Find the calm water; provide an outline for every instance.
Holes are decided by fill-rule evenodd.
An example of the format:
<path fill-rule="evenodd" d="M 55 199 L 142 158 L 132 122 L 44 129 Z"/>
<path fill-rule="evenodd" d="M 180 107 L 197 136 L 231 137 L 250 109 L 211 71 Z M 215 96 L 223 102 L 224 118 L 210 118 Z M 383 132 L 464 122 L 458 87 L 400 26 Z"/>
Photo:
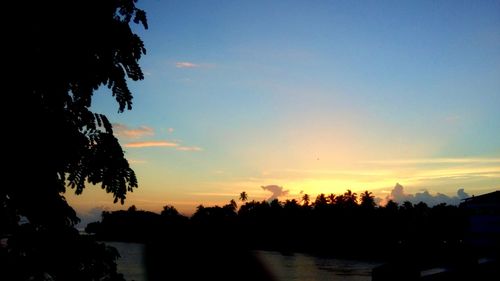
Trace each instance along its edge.
<path fill-rule="evenodd" d="M 122 273 L 127 281 L 135 280 L 136 281 L 147 281 L 146 274 L 144 263 L 144 245 L 137 243 L 111 242 L 105 242 L 105 244 L 115 247 L 119 252 L 121 257 L 117 261 L 118 272 Z"/>
<path fill-rule="evenodd" d="M 372 268 L 382 263 L 365 261 L 327 258 L 298 253 L 289 255 L 285 255 L 278 252 L 268 251 L 255 251 L 254 253 L 278 280 L 289 281 L 322 281 L 327 280 L 334 281 L 338 280 L 353 281 L 370 281 Z M 147 281 L 143 257 L 144 245 L 135 243 L 107 242 L 105 243 L 117 248 L 120 253 L 121 257 L 118 261 L 118 270 L 125 275 L 126 280 Z"/>
<path fill-rule="evenodd" d="M 274 273 L 275 277 L 279 280 L 284 280 L 318 281 L 329 280 L 334 281 L 338 280 L 353 281 L 371 281 L 371 270 L 382 263 L 354 260 L 326 258 L 297 253 L 289 255 L 284 255 L 278 252 L 266 251 L 256 251 L 255 253 L 264 264 L 266 264 L 270 271 Z"/>

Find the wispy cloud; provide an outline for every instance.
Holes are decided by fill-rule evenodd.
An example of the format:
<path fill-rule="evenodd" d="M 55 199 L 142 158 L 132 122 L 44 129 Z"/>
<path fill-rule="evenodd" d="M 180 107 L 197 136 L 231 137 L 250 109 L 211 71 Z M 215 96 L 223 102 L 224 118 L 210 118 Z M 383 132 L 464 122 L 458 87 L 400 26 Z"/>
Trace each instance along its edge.
<path fill-rule="evenodd" d="M 190 62 L 176 62 L 175 65 L 176 68 L 196 68 L 201 67 L 199 66 L 201 65 Z"/>
<path fill-rule="evenodd" d="M 130 148 L 138 148 L 157 147 L 178 147 L 179 145 L 178 143 L 167 141 L 144 141 L 142 142 L 131 142 L 124 145 L 125 147 Z"/>
<path fill-rule="evenodd" d="M 489 167 L 488 166 L 484 167 L 468 167 L 453 169 L 455 168 L 433 169 L 428 169 L 417 171 L 405 177 L 407 181 L 422 185 L 425 183 L 436 182 L 445 182 L 460 181 L 476 179 L 491 179 L 500 178 L 500 166 L 493 166 Z"/>
<path fill-rule="evenodd" d="M 128 159 L 129 164 L 144 164 L 148 162 L 146 160 L 136 159 Z"/>
<path fill-rule="evenodd" d="M 176 150 L 183 151 L 202 151 L 202 148 L 195 146 L 178 146 L 177 148 L 176 146 Z"/>
<path fill-rule="evenodd" d="M 189 146 L 181 145 L 181 140 L 150 140 L 148 141 L 141 141 L 129 142 L 124 145 L 124 147 L 129 148 L 135 148 L 158 147 L 169 147 L 174 148 L 179 151 L 202 151 L 202 148 L 197 146 Z M 121 123 L 114 123 L 113 126 L 114 130 L 114 134 L 119 137 L 130 140 L 144 138 L 142 137 L 154 136 L 155 132 L 153 128 L 146 126 L 140 126 L 136 128 L 133 128 Z M 169 127 L 166 130 L 168 134 L 172 134 L 174 132 L 174 128 Z M 135 163 L 137 164 L 142 162 L 135 162 L 131 161 L 130 163 Z"/>
<path fill-rule="evenodd" d="M 416 164 L 471 164 L 494 163 L 500 163 L 500 158 L 421 158 L 419 159 L 414 159 L 392 160 L 382 160 L 368 161 L 364 161 L 361 163 L 373 164 L 390 165 L 394 164 L 395 165 L 402 165 L 409 164 L 407 165 Z"/>
<path fill-rule="evenodd" d="M 136 139 L 148 136 L 153 136 L 154 134 L 154 129 L 150 127 L 146 126 L 141 126 L 136 128 L 132 128 L 124 124 L 118 123 L 114 123 L 113 125 L 114 133 L 116 136 L 121 137 L 132 139 Z"/>
<path fill-rule="evenodd" d="M 204 150 L 200 147 L 196 146 L 184 146 L 180 145 L 179 141 L 172 141 L 164 140 L 166 141 L 161 140 L 163 141 L 150 141 L 130 142 L 123 145 L 127 148 L 141 148 L 158 147 L 175 148 L 175 150 L 187 152 L 195 152 Z"/>

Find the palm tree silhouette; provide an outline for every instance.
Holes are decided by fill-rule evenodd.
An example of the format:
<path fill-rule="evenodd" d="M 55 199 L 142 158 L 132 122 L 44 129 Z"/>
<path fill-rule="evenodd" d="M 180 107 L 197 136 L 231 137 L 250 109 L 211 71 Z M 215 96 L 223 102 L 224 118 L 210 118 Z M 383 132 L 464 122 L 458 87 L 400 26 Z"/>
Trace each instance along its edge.
<path fill-rule="evenodd" d="M 236 211 L 237 207 L 237 204 L 235 200 L 233 199 L 231 199 L 228 205 L 226 205 L 228 209 L 232 210 L 233 212 Z"/>
<path fill-rule="evenodd" d="M 336 195 L 332 193 L 329 195 L 328 196 L 328 203 L 332 205 L 335 204 L 336 199 Z"/>
<path fill-rule="evenodd" d="M 317 195 L 316 200 L 314 202 L 314 207 L 317 208 L 323 208 L 328 205 L 328 200 L 324 193 L 320 193 L 322 194 Z"/>
<path fill-rule="evenodd" d="M 302 198 L 303 206 L 309 206 L 310 198 L 308 194 L 304 194 Z"/>
<path fill-rule="evenodd" d="M 367 190 L 360 194 L 361 203 L 361 207 L 368 209 L 372 209 L 375 208 L 376 204 L 374 198 L 375 198 L 372 192 L 370 192 Z"/>
<path fill-rule="evenodd" d="M 240 193 L 239 201 L 240 200 L 243 202 L 247 201 L 248 197 L 247 193 L 244 191 Z"/>
<path fill-rule="evenodd" d="M 352 192 L 349 188 L 344 194 L 346 206 L 351 207 L 356 207 L 357 205 L 357 194 Z"/>

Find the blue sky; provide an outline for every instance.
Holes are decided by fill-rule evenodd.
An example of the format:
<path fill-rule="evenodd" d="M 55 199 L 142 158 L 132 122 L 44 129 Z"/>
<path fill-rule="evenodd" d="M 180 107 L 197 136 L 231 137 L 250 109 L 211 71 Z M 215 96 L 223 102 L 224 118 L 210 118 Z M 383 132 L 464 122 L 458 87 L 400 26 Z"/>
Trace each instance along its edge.
<path fill-rule="evenodd" d="M 397 181 L 408 191 L 454 194 L 459 187 L 472 195 L 500 188 L 500 39 L 500 1 L 184 1 L 140 1 L 138 6 L 146 10 L 150 29 L 134 28 L 144 41 L 148 52 L 140 63 L 147 76 L 144 81 L 130 83 L 134 96 L 133 110 L 120 115 L 108 92 L 99 90 L 92 105 L 95 111 L 106 113 L 117 126 L 117 134 L 140 180 L 140 188 L 130 196 L 127 203 L 156 211 L 168 202 L 189 213 L 198 204 L 223 204 L 245 189 L 252 199 L 261 200 L 270 195 L 260 186 L 277 185 L 289 191 L 289 197 L 298 197 L 301 190 L 312 194 L 344 192 L 348 188 L 358 191 L 369 189 L 382 198 L 387 197 Z M 102 191 L 91 189 L 80 198 L 69 197 L 82 209 L 96 207 L 117 208 Z"/>

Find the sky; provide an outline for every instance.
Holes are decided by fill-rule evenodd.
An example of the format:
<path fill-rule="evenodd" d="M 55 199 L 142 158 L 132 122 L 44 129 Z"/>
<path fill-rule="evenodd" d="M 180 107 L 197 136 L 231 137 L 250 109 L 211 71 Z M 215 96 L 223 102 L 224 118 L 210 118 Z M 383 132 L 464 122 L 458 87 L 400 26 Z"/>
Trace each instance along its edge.
<path fill-rule="evenodd" d="M 76 197 L 70 189 L 65 196 L 82 216 L 106 210 L 122 209 L 134 204 L 140 209 L 160 211 L 165 204 L 173 205 L 184 214 L 192 214 L 197 205 L 225 204 L 245 190 L 251 200 L 264 200 L 278 195 L 280 199 L 300 198 L 303 194 L 342 193 L 349 189 L 358 192 L 369 190 L 382 200 L 414 194 L 453 198 L 464 194 L 477 195 L 500 189 L 500 10 L 500 1 L 139 1 L 138 6 L 147 12 L 149 30 L 134 25 L 134 29 L 144 41 L 147 51 L 140 63 L 145 74 L 144 81 L 128 83 L 134 95 L 133 110 L 120 113 L 109 91 L 100 88 L 94 96 L 92 110 L 107 115 L 114 124 L 114 130 L 139 181 L 139 188 L 128 195 L 125 205 L 113 204 L 111 195 L 97 187 L 88 186 L 82 195 Z"/>

